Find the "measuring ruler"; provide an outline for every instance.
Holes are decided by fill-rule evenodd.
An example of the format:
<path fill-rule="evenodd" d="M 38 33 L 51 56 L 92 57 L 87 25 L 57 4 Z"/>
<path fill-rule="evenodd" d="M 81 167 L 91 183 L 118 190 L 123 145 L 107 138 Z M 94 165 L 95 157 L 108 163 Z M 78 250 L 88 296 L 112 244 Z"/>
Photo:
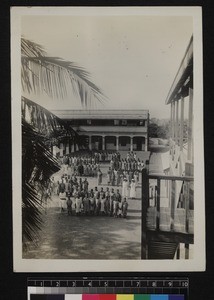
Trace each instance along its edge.
<path fill-rule="evenodd" d="M 162 278 L 140 277 L 83 277 L 81 278 L 28 278 L 27 284 L 28 286 L 28 300 L 188 300 L 189 288 L 189 278 Z"/>

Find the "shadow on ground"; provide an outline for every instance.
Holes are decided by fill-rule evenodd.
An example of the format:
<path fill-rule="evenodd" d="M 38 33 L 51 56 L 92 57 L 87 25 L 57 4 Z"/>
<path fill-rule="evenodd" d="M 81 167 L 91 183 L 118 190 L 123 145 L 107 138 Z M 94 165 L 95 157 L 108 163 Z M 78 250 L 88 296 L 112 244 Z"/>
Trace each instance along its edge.
<path fill-rule="evenodd" d="M 60 213 L 58 208 L 49 208 L 47 214 L 43 214 L 44 223 L 40 239 L 37 246 L 30 244 L 27 250 L 23 254 L 23 258 L 56 259 L 140 259 L 140 221 L 139 210 L 133 210 L 131 215 L 126 219 L 120 218 L 104 217 L 100 216 L 96 217 L 91 216 L 89 217 L 84 216 L 80 217 L 74 216 L 69 216 L 65 213 Z"/>

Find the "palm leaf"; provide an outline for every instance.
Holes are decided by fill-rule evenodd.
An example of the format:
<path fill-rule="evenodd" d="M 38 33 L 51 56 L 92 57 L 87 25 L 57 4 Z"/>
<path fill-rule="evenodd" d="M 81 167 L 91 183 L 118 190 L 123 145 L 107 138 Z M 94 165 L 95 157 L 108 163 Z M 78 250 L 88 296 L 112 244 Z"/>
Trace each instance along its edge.
<path fill-rule="evenodd" d="M 22 181 L 28 183 L 38 181 L 40 181 L 44 183 L 47 182 L 51 175 L 56 172 L 60 169 L 58 162 L 53 156 L 49 149 L 45 143 L 47 139 L 37 131 L 33 126 L 29 124 L 22 118 Z"/>
<path fill-rule="evenodd" d="M 28 241 L 34 242 L 38 239 L 39 235 L 39 232 L 42 228 L 42 206 L 36 190 L 31 184 L 27 184 L 26 182 L 23 182 L 22 187 L 22 221 L 23 219 L 22 228 L 22 237 L 24 246 L 26 246 Z"/>
<path fill-rule="evenodd" d="M 23 222 L 22 226 L 23 240 L 23 245 L 26 246 L 28 241 L 36 241 L 39 236 L 39 231 L 41 230 L 42 220 L 42 209 L 41 200 L 34 185 L 39 184 L 41 189 L 45 188 L 50 177 L 60 169 L 58 162 L 49 150 L 50 143 L 52 145 L 55 138 L 57 144 L 58 143 L 72 137 L 74 142 L 79 145 L 83 145 L 81 138 L 68 124 L 44 108 L 38 105 L 32 101 L 23 97 L 22 100 L 22 111 L 23 115 L 22 120 L 22 218 Z M 36 111 L 36 114 L 31 115 L 32 118 L 28 124 L 24 117 L 24 113 L 27 106 L 30 111 Z M 45 127 L 50 126 L 49 130 L 45 130 Z M 39 116 L 38 120 L 34 118 Z M 50 120 L 52 121 L 52 125 L 50 125 Z"/>
<path fill-rule="evenodd" d="M 38 192 L 35 188 L 36 182 L 41 188 L 45 187 L 51 175 L 56 172 L 60 169 L 58 162 L 53 156 L 45 144 L 45 137 L 38 132 L 39 131 L 29 124 L 22 118 L 22 219 L 23 221 L 22 226 L 23 240 L 23 244 L 26 245 L 28 241 L 34 242 L 38 238 L 42 223 L 42 209 L 41 200 L 39 197 Z"/>
<path fill-rule="evenodd" d="M 73 92 L 77 96 L 79 97 L 83 106 L 87 106 L 94 101 L 98 101 L 102 102 L 106 100 L 100 88 L 90 81 L 90 74 L 84 69 L 72 62 L 64 60 L 58 57 L 48 57 L 41 46 L 23 38 L 21 39 L 22 51 L 22 56 L 21 60 L 22 64 L 21 75 L 22 88 L 29 93 L 34 92 L 39 94 L 45 92 L 51 97 L 64 99 Z"/>
<path fill-rule="evenodd" d="M 35 241 L 37 238 L 42 225 L 42 205 L 35 187 L 38 183 L 41 189 L 45 187 L 51 175 L 60 169 L 59 165 L 49 150 L 50 145 L 62 141 L 69 139 L 78 144 L 80 148 L 85 146 L 80 136 L 74 131 L 70 125 L 53 114 L 41 106 L 22 96 L 22 101 L 21 105 L 22 111 L 22 221 L 23 245 L 27 245 L 27 241 Z M 46 93 L 52 97 L 59 98 L 65 98 L 70 95 L 70 92 L 75 93 L 80 99 L 83 106 L 86 106 L 94 101 L 104 101 L 105 98 L 101 90 L 89 80 L 90 75 L 87 71 L 73 63 L 56 57 L 48 57 L 42 46 L 23 38 L 21 40 L 21 82 L 23 91 L 30 93 Z"/>
<path fill-rule="evenodd" d="M 44 143 L 49 147 L 52 145 L 57 145 L 61 142 L 67 142 L 69 138 L 72 143 L 77 144 L 81 148 L 85 148 L 86 146 L 84 139 L 82 139 L 70 125 L 70 124 L 63 120 L 59 118 L 48 110 L 29 99 L 25 97 L 22 97 L 22 116 L 25 121 L 28 118 L 27 122 L 33 126 L 40 134 L 44 139 Z"/>
<path fill-rule="evenodd" d="M 21 52 L 22 56 L 30 56 L 28 57 L 35 56 L 42 56 L 46 55 L 46 53 L 43 47 L 40 45 L 36 43 L 22 37 L 21 40 Z"/>

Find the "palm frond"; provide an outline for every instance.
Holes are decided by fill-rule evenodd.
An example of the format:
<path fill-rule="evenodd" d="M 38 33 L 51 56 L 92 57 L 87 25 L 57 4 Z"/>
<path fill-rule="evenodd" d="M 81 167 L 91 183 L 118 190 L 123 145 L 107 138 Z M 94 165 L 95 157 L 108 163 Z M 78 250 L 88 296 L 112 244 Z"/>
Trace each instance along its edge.
<path fill-rule="evenodd" d="M 44 189 L 51 175 L 60 169 L 57 161 L 49 150 L 49 146 L 64 140 L 70 139 L 81 147 L 85 147 L 84 143 L 80 136 L 74 131 L 70 125 L 53 114 L 41 106 L 22 96 L 22 194 L 22 221 L 23 245 L 28 241 L 33 241 L 37 238 L 42 225 L 42 205 L 35 187 L 37 183 L 41 190 Z M 59 98 L 65 98 L 69 96 L 71 92 L 76 94 L 80 99 L 83 106 L 86 106 L 94 101 L 105 101 L 106 99 L 101 90 L 94 84 L 90 80 L 90 74 L 84 69 L 71 62 L 55 57 L 48 57 L 42 46 L 23 38 L 21 38 L 21 82 L 23 91 L 30 93 L 46 93 L 52 97 Z"/>
<path fill-rule="evenodd" d="M 21 55 L 24 56 L 32 57 L 35 56 L 42 56 L 46 55 L 46 53 L 43 47 L 40 45 L 36 43 L 22 37 L 21 40 Z"/>
<path fill-rule="evenodd" d="M 49 150 L 45 143 L 46 141 L 46 137 L 38 132 L 39 131 L 29 124 L 22 118 L 22 181 L 27 183 L 31 182 L 40 181 L 46 182 L 50 177 L 53 173 L 57 172 L 60 168 L 58 161 L 54 158 L 52 154 Z"/>
<path fill-rule="evenodd" d="M 22 237 L 24 245 L 26 245 L 28 241 L 35 242 L 39 236 L 39 233 L 42 228 L 42 210 L 43 210 L 40 199 L 39 200 L 37 192 L 33 185 L 23 182 L 22 185 L 22 200 L 23 198 L 22 205 Z"/>
<path fill-rule="evenodd" d="M 45 137 L 41 134 L 33 126 L 29 124 L 22 118 L 22 223 L 23 244 L 25 244 L 29 241 L 34 241 L 39 235 L 39 230 L 41 229 L 42 221 L 42 212 L 43 208 L 41 202 L 38 192 L 39 191 L 35 188 L 36 184 L 41 189 L 45 188 L 48 181 L 51 175 L 56 172 L 60 169 L 58 162 L 53 156 L 45 144 Z"/>
<path fill-rule="evenodd" d="M 21 76 L 22 88 L 29 93 L 33 92 L 38 94 L 46 92 L 51 97 L 64 99 L 73 93 L 80 98 L 82 106 L 87 106 L 94 101 L 105 102 L 106 98 L 100 88 L 90 81 L 90 74 L 83 68 L 72 62 L 64 60 L 58 57 L 47 57 L 41 46 L 22 38 L 22 53 L 21 64 L 22 62 Z"/>
<path fill-rule="evenodd" d="M 71 126 L 70 124 L 63 120 L 59 118 L 48 110 L 29 99 L 25 97 L 22 97 L 22 117 L 28 124 L 32 125 L 34 129 L 38 132 L 43 140 L 44 144 L 49 147 L 52 145 L 57 145 L 61 142 L 68 142 L 68 138 L 72 143 L 77 144 L 81 148 L 86 148 L 85 142 L 77 133 Z"/>

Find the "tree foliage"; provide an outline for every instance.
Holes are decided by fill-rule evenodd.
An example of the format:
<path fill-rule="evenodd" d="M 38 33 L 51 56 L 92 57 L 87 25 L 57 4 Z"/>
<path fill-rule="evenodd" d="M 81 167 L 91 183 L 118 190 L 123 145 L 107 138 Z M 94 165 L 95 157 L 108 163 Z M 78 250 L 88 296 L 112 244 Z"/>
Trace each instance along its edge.
<path fill-rule="evenodd" d="M 73 94 L 80 99 L 82 106 L 86 107 L 90 105 L 95 101 L 104 102 L 106 99 L 102 92 L 90 79 L 90 74 L 83 68 L 74 63 L 58 57 L 49 57 L 44 50 L 43 47 L 31 41 L 21 38 L 21 78 L 22 88 L 25 92 L 38 94 L 45 93 L 54 98 L 61 99 L 68 97 L 72 97 Z"/>
<path fill-rule="evenodd" d="M 169 121 L 166 122 L 162 124 L 158 124 L 158 123 L 153 121 L 149 123 L 148 134 L 149 132 L 149 137 L 153 138 L 157 138 L 168 139 L 169 137 L 169 125 L 170 127 Z"/>
<path fill-rule="evenodd" d="M 49 111 L 22 95 L 22 222 L 23 243 L 36 240 L 38 232 L 42 225 L 42 220 L 41 216 L 42 206 L 41 199 L 38 194 L 38 186 L 40 190 L 45 189 L 50 176 L 60 169 L 58 162 L 53 156 L 49 149 L 51 145 L 70 139 L 81 147 L 85 147 L 78 134 L 64 121 L 60 119 Z M 41 96 L 45 93 L 53 98 L 62 99 L 69 96 L 72 101 L 72 95 L 78 96 L 83 107 L 89 106 L 95 101 L 104 102 L 106 99 L 102 92 L 96 85 L 91 82 L 89 73 L 84 69 L 72 62 L 67 61 L 57 57 L 49 57 L 42 46 L 26 39 L 21 38 L 21 83 L 23 92 Z"/>

